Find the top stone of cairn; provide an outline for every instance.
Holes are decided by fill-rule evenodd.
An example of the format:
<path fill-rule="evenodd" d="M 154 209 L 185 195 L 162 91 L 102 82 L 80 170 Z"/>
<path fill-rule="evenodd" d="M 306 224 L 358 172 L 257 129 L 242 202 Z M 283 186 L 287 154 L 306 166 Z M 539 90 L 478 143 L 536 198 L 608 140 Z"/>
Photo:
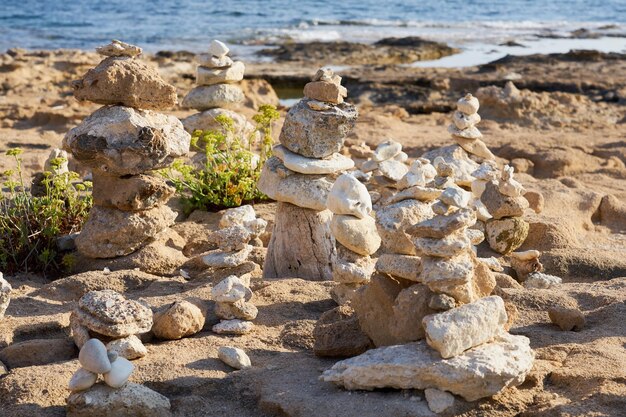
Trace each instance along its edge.
<path fill-rule="evenodd" d="M 341 77 L 337 75 L 329 68 L 321 68 L 316 73 L 312 79 L 312 81 L 306 84 L 304 88 L 304 95 L 309 98 L 315 100 L 335 104 L 341 104 L 347 96 L 347 89 L 341 85 Z"/>
<path fill-rule="evenodd" d="M 101 55 L 106 56 L 114 56 L 118 57 L 121 56 L 134 57 L 140 55 L 142 52 L 142 48 L 117 40 L 112 40 L 110 44 L 102 46 L 96 48 L 96 52 Z"/>
<path fill-rule="evenodd" d="M 228 47 L 222 42 L 218 40 L 212 40 L 209 46 L 208 50 L 209 54 L 215 57 L 220 58 L 221 58 L 227 55 L 230 51 Z"/>

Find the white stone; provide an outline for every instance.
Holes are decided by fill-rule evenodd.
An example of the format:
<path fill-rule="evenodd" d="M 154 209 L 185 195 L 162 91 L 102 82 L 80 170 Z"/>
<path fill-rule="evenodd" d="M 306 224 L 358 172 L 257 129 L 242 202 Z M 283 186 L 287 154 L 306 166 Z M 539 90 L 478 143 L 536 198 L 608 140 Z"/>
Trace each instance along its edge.
<path fill-rule="evenodd" d="M 470 174 L 477 179 L 482 180 L 488 182 L 497 178 L 498 174 L 498 170 L 497 165 L 495 161 L 490 160 L 482 163 L 480 165 L 476 170 Z"/>
<path fill-rule="evenodd" d="M 218 334 L 228 334 L 241 335 L 246 334 L 252 331 L 255 325 L 251 322 L 234 319 L 232 320 L 223 320 L 217 324 L 212 327 L 212 331 Z"/>
<path fill-rule="evenodd" d="M 223 83 L 235 83 L 243 80 L 245 71 L 245 64 L 240 61 L 235 61 L 231 66 L 223 68 L 210 68 L 199 66 L 196 71 L 196 85 L 211 85 Z"/>
<path fill-rule="evenodd" d="M 541 256 L 541 252 L 537 250 L 526 250 L 528 251 L 513 252 L 508 255 L 511 256 L 511 257 L 521 261 L 528 261 L 537 259 Z"/>
<path fill-rule="evenodd" d="M 230 84 L 217 84 L 208 86 L 198 86 L 191 90 L 184 98 L 181 105 L 184 108 L 196 109 L 202 111 L 217 108 L 230 108 L 235 106 L 244 101 L 245 97 L 243 92 L 239 86 Z"/>
<path fill-rule="evenodd" d="M 212 299 L 217 302 L 234 303 L 245 298 L 250 291 L 241 281 L 237 276 L 231 275 L 218 283 L 211 291 Z"/>
<path fill-rule="evenodd" d="M 457 101 L 457 110 L 467 115 L 471 115 L 477 113 L 479 106 L 479 102 L 477 98 L 468 93 L 463 97 Z"/>
<path fill-rule="evenodd" d="M 219 227 L 221 228 L 225 228 L 237 225 L 243 225 L 247 222 L 252 221 L 256 219 L 256 214 L 252 205 L 244 205 L 239 207 L 227 209 L 223 211 L 222 217 L 220 218 Z"/>
<path fill-rule="evenodd" d="M 112 388 L 121 388 L 128 380 L 134 369 L 134 365 L 128 360 L 122 357 L 118 357 L 111 365 L 111 370 L 103 375 L 103 378 L 106 384 Z"/>
<path fill-rule="evenodd" d="M 479 129 L 475 127 L 470 127 L 463 130 L 459 130 L 454 124 L 448 125 L 448 132 L 456 138 L 474 140 L 482 138 L 483 136 Z"/>
<path fill-rule="evenodd" d="M 142 385 L 136 384 L 131 382 L 118 389 L 111 388 L 104 384 L 97 384 L 89 390 L 72 393 L 67 400 L 67 417 L 161 417 L 172 417 L 170 402 L 166 397 Z"/>
<path fill-rule="evenodd" d="M 443 160 L 454 168 L 454 180 L 456 184 L 463 186 L 470 186 L 472 182 L 475 178 L 471 175 L 479 166 L 476 162 L 470 159 L 466 151 L 462 149 L 459 145 L 452 145 L 435 149 L 424 154 L 423 157 L 433 161 L 438 157 L 442 157 Z"/>
<path fill-rule="evenodd" d="M 393 254 L 388 254 L 381 254 L 377 260 L 375 267 L 377 271 L 383 273 L 413 281 L 420 281 L 419 277 L 421 266 L 421 258 L 417 256 Z"/>
<path fill-rule="evenodd" d="M 405 189 L 391 196 L 386 200 L 385 204 L 390 204 L 406 200 L 412 199 L 417 200 L 423 202 L 430 202 L 440 197 L 442 191 L 439 189 L 416 185 Z"/>
<path fill-rule="evenodd" d="M 220 58 L 228 54 L 230 50 L 229 49 L 224 43 L 218 40 L 212 40 L 208 48 L 208 53 L 213 56 Z"/>
<path fill-rule="evenodd" d="M 513 177 L 514 168 L 507 165 L 503 168 L 502 177 L 498 184 L 498 189 L 501 194 L 511 197 L 519 197 L 525 194 L 526 191 L 522 184 L 515 180 Z"/>
<path fill-rule="evenodd" d="M 142 48 L 117 40 L 112 40 L 110 44 L 102 46 L 96 48 L 96 52 L 101 55 L 106 56 L 121 56 L 134 57 L 142 53 Z"/>
<path fill-rule="evenodd" d="M 343 174 L 336 179 L 328 195 L 327 204 L 327 208 L 335 214 L 352 215 L 362 219 L 370 215 L 372 211 L 372 201 L 366 186 L 358 181 L 353 175 L 349 174 Z"/>
<path fill-rule="evenodd" d="M 397 155 L 402 151 L 402 145 L 399 143 L 390 139 L 386 141 L 379 144 L 374 152 L 372 159 L 377 162 L 381 162 L 393 158 Z"/>
<path fill-rule="evenodd" d="M 216 57 L 210 54 L 200 54 L 196 56 L 197 63 L 202 66 L 210 68 L 223 68 L 231 66 L 233 64 L 233 60 L 229 56 Z"/>
<path fill-rule="evenodd" d="M 393 181 L 400 181 L 407 173 L 409 169 L 407 165 L 402 162 L 393 159 L 380 162 L 378 168 L 381 174 L 387 178 Z"/>
<path fill-rule="evenodd" d="M 331 223 L 331 230 L 336 240 L 350 250 L 361 255 L 366 256 L 370 255 L 376 252 L 381 244 L 381 239 L 378 233 L 375 220 L 369 216 L 360 219 L 356 217 L 347 215 L 333 215 Z"/>
<path fill-rule="evenodd" d="M 278 145 L 273 148 L 273 154 L 282 161 L 286 168 L 298 173 L 307 174 L 329 174 L 348 170 L 354 167 L 354 162 L 351 158 L 335 153 L 328 157 L 322 159 L 305 157 L 290 151 L 282 145 Z"/>
<path fill-rule="evenodd" d="M 369 173 L 378 169 L 380 164 L 376 161 L 372 160 L 367 160 L 361 164 L 360 169 L 362 171 L 365 173 Z"/>
<path fill-rule="evenodd" d="M 562 283 L 562 279 L 559 277 L 539 272 L 533 272 L 528 275 L 526 280 L 523 284 L 525 288 L 546 289 L 550 288 L 557 287 Z"/>
<path fill-rule="evenodd" d="M 476 113 L 469 115 L 467 115 L 459 111 L 455 111 L 453 115 L 453 122 L 457 129 L 463 130 L 474 126 L 481 121 L 481 117 Z"/>
<path fill-rule="evenodd" d="M 247 354 L 243 350 L 239 348 L 226 346 L 223 346 L 218 349 L 218 358 L 226 364 L 231 367 L 237 369 L 251 368 L 251 363 L 250 359 Z"/>
<path fill-rule="evenodd" d="M 413 241 L 417 249 L 418 255 L 427 256 L 444 257 L 446 258 L 455 256 L 463 252 L 470 250 L 472 245 L 470 240 L 463 231 L 452 234 L 448 235 L 442 238 L 414 238 Z"/>
<path fill-rule="evenodd" d="M 393 159 L 400 162 L 406 162 L 408 159 L 408 155 L 404 152 L 401 151 L 401 152 L 394 156 Z"/>
<path fill-rule="evenodd" d="M 68 388 L 73 392 L 85 390 L 93 386 L 97 382 L 98 375 L 83 368 L 79 368 L 73 375 L 70 380 Z"/>
<path fill-rule="evenodd" d="M 3 275 L 0 271 L 0 319 L 3 318 L 8 307 L 10 302 L 10 295 L 12 288 L 10 284 L 3 278 Z"/>
<path fill-rule="evenodd" d="M 310 99 L 310 100 L 306 102 L 307 106 L 313 110 L 318 111 L 323 111 L 330 110 L 332 106 L 332 105 L 325 102 L 319 101 L 314 99 Z"/>
<path fill-rule="evenodd" d="M 507 321 L 507 315 L 503 300 L 498 296 L 489 296 L 468 304 L 440 313 L 426 316 L 422 321 L 425 330 L 427 343 L 441 354 L 444 359 L 454 357 L 469 349 L 494 340 L 502 332 Z"/>
<path fill-rule="evenodd" d="M 333 260 L 332 268 L 333 280 L 343 284 L 360 284 L 369 282 L 370 279 L 375 269 L 376 260 L 368 256 L 359 258 L 355 260 L 351 259 L 341 259 L 338 255 L 337 259 Z"/>
<path fill-rule="evenodd" d="M 413 389 L 435 388 L 458 395 L 469 401 L 492 396 L 507 387 L 520 385 L 532 368 L 534 357 L 527 337 L 502 334 L 497 340 L 469 350 L 454 358 L 443 359 L 423 341 L 418 342 L 372 349 L 361 355 L 338 362 L 320 376 L 321 380 L 343 386 L 350 390 L 372 390 L 378 388 Z"/>
<path fill-rule="evenodd" d="M 235 267 L 245 263 L 253 248 L 251 245 L 246 245 L 242 250 L 231 252 L 225 252 L 219 249 L 211 251 L 206 254 L 202 257 L 202 261 L 205 265 L 217 268 Z"/>
<path fill-rule="evenodd" d="M 472 194 L 458 187 L 447 187 L 441 194 L 439 198 L 440 201 L 447 205 L 456 207 L 461 208 L 467 208 L 472 198 Z"/>
<path fill-rule="evenodd" d="M 50 153 L 47 159 L 44 164 L 44 171 L 52 172 L 53 174 L 58 175 L 64 174 L 69 172 L 68 153 L 65 151 L 58 148 L 54 148 Z M 52 161 L 56 162 L 56 167 L 53 167 Z"/>
<path fill-rule="evenodd" d="M 491 256 L 493 257 L 485 258 L 478 258 L 479 261 L 488 266 L 489 269 L 495 272 L 503 272 L 504 270 L 503 266 L 501 264 L 498 260 L 498 258 Z"/>
<path fill-rule="evenodd" d="M 482 201 L 478 198 L 472 202 L 472 204 L 476 212 L 478 220 L 485 222 L 493 217 L 489 212 L 487 208 Z"/>
<path fill-rule="evenodd" d="M 130 360 L 133 360 L 141 358 L 147 355 L 148 351 L 139 338 L 135 334 L 124 338 L 114 340 L 107 343 L 106 347 L 109 354 L 115 354 L 120 357 Z"/>
<path fill-rule="evenodd" d="M 427 388 L 424 392 L 426 400 L 428 404 L 429 409 L 435 413 L 441 413 L 452 406 L 454 403 L 454 396 L 447 392 L 436 389 L 431 388 Z"/>
<path fill-rule="evenodd" d="M 79 361 L 83 368 L 94 373 L 99 374 L 109 372 L 111 368 L 111 364 L 108 358 L 105 345 L 99 339 L 90 339 L 84 344 L 79 353 Z"/>

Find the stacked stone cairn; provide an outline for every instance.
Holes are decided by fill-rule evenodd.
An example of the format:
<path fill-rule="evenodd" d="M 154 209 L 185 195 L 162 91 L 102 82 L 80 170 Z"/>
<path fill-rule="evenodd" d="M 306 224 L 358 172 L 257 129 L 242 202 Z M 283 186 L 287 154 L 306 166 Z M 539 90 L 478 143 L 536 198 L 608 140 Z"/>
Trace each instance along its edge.
<path fill-rule="evenodd" d="M 215 130 L 221 128 L 216 118 L 221 115 L 226 116 L 234 122 L 234 134 L 246 139 L 254 129 L 253 125 L 243 116 L 231 110 L 242 102 L 245 98 L 242 89 L 235 84 L 243 80 L 245 69 L 244 63 L 240 61 L 233 61 L 228 55 L 230 51 L 226 44 L 218 40 L 214 40 L 210 43 L 207 54 L 199 54 L 197 58 L 199 64 L 196 70 L 196 87 L 189 92 L 182 102 L 183 107 L 197 110 L 201 113 L 192 115 L 181 121 L 188 132 L 192 133 L 196 130 Z"/>
<path fill-rule="evenodd" d="M 410 169 L 405 163 L 408 159 L 408 155 L 402 151 L 402 145 L 392 139 L 388 139 L 377 146 L 370 159 L 360 164 L 359 169 L 362 173 L 372 177 L 378 185 L 394 187 L 396 183 L 402 179 Z"/>
<path fill-rule="evenodd" d="M 507 387 L 520 385 L 532 368 L 534 357 L 527 337 L 509 335 L 505 329 L 509 320 L 503 300 L 497 296 L 489 296 L 495 286 L 495 280 L 489 269 L 476 258 L 467 232 L 476 220 L 476 213 L 469 207 L 471 195 L 457 187 L 448 187 L 433 205 L 434 217 L 416 224 L 407 230 L 411 235 L 421 259 L 420 272 L 416 279 L 421 287 L 413 290 L 423 295 L 413 300 L 405 310 L 413 316 L 412 324 L 422 330 L 420 341 L 376 348 L 361 355 L 339 362 L 321 376 L 322 380 L 341 385 L 348 389 L 360 389 L 371 390 L 376 388 L 429 389 L 431 397 L 439 391 L 458 395 L 469 401 L 491 396 Z M 393 291 L 389 285 L 379 291 Z M 407 285 L 398 281 L 396 286 Z"/>
<path fill-rule="evenodd" d="M 481 140 L 482 134 L 476 126 L 481 121 L 481 117 L 478 113 L 479 105 L 478 99 L 468 93 L 467 95 L 457 101 L 457 110 L 453 115 L 453 123 L 449 125 L 448 130 L 457 144 L 470 154 L 475 156 L 482 160 L 495 160 L 495 157 L 487 147 L 485 143 Z"/>
<path fill-rule="evenodd" d="M 212 292 L 212 299 L 216 302 L 215 311 L 216 315 L 221 319 L 220 323 L 214 325 L 212 329 L 215 333 L 222 334 L 240 335 L 248 333 L 252 330 L 254 326 L 252 322 L 258 314 L 258 310 L 250 301 L 253 295 L 248 283 L 233 275 L 226 278 L 213 287 Z"/>
<path fill-rule="evenodd" d="M 118 356 L 130 360 L 141 358 L 147 354 L 147 350 L 138 336 L 151 330 L 153 323 L 153 312 L 148 306 L 137 301 L 125 299 L 122 295 L 112 290 L 89 291 L 79 299 L 77 306 L 70 315 L 70 325 L 75 343 L 81 349 L 89 340 L 97 339 L 106 344 L 108 351 L 115 352 Z"/>
<path fill-rule="evenodd" d="M 142 415 L 161 416 L 169 416 L 171 407 L 168 399 L 144 386 L 127 382 L 135 368 L 131 362 L 112 351 L 108 351 L 104 344 L 99 339 L 89 339 L 80 350 L 79 357 L 80 368 L 74 373 L 69 382 L 69 388 L 72 393 L 67 400 L 67 416 L 72 417 L 78 417 L 96 415 L 113 415 L 122 417 Z M 104 383 L 97 383 L 100 373 Z"/>
<path fill-rule="evenodd" d="M 351 174 L 343 174 L 338 177 L 330 191 L 327 204 L 328 208 L 333 214 L 331 225 L 331 229 L 336 242 L 337 256 L 333 261 L 332 266 L 333 280 L 339 284 L 331 291 L 334 301 L 341 305 L 350 301 L 355 291 L 363 285 L 368 283 L 374 271 L 375 260 L 370 257 L 380 248 L 381 240 L 376 228 L 375 219 L 371 216 L 372 210 L 372 204 L 370 196 L 365 186 Z"/>
<path fill-rule="evenodd" d="M 0 271 L 0 320 L 3 319 L 10 302 L 10 295 L 12 288 L 10 284 L 5 280 L 2 273 Z"/>
<path fill-rule="evenodd" d="M 214 271 L 219 270 L 222 277 L 229 271 L 233 273 L 242 272 L 238 268 L 249 262 L 249 258 L 255 246 L 262 246 L 259 236 L 264 233 L 267 226 L 267 221 L 257 217 L 253 207 L 249 204 L 232 209 L 226 210 L 219 223 L 220 228 L 209 237 L 210 241 L 217 244 L 218 248 L 202 255 L 201 258 L 203 265 L 210 267 Z"/>
<path fill-rule="evenodd" d="M 335 255 L 334 239 L 330 231 L 331 212 L 325 208 L 328 194 L 338 173 L 353 168 L 353 161 L 339 153 L 347 136 L 354 127 L 357 117 L 357 109 L 344 101 L 348 91 L 341 84 L 341 78 L 329 69 L 324 68 L 317 71 L 311 82 L 305 85 L 304 92 L 305 97 L 292 107 L 287 115 L 279 139 L 281 144 L 274 148 L 274 156 L 265 162 L 258 184 L 259 190 L 278 202 L 275 223 L 263 270 L 263 276 L 267 278 L 296 277 L 313 280 L 331 280 L 333 259 Z"/>
<path fill-rule="evenodd" d="M 524 196 L 525 190 L 523 186 L 513 178 L 513 167 L 506 165 L 503 169 L 499 180 L 491 180 L 485 184 L 485 188 L 480 197 L 481 201 L 493 218 L 486 221 L 485 230 L 486 240 L 494 251 L 503 254 L 507 254 L 519 248 L 528 236 L 529 225 L 523 218 L 525 209 L 529 207 L 528 201 Z"/>
<path fill-rule="evenodd" d="M 90 70 L 79 80 L 74 82 L 74 96 L 80 100 L 86 100 L 105 105 L 87 118 L 64 137 L 63 146 L 77 161 L 91 169 L 93 174 L 93 195 L 94 205 L 80 235 L 76 239 L 76 246 L 79 252 L 90 258 L 110 258 L 127 255 L 141 248 L 173 224 L 176 214 L 166 204 L 175 190 L 152 171 L 166 167 L 188 152 L 191 138 L 177 118 L 156 112 L 174 106 L 177 102 L 176 89 L 162 79 L 156 70 L 144 64 L 136 58 L 141 52 L 141 48 L 114 40 L 111 44 L 97 49 L 100 54 L 107 57 L 95 68 Z"/>

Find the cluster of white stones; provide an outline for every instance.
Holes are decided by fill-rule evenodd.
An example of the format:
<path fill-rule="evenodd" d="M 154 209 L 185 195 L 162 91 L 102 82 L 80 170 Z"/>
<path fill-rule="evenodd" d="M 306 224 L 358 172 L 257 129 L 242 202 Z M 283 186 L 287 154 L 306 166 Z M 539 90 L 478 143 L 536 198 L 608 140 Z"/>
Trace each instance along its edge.
<path fill-rule="evenodd" d="M 141 358 L 147 354 L 147 350 L 137 335 L 149 332 L 153 324 L 153 313 L 149 307 L 137 301 L 125 299 L 122 295 L 112 290 L 89 291 L 79 299 L 78 304 L 71 314 L 70 323 L 73 338 L 77 346 L 81 348 L 90 340 L 98 339 L 107 343 L 106 347 L 110 352 L 114 352 L 121 357 L 130 360 Z"/>
<path fill-rule="evenodd" d="M 243 116 L 231 110 L 245 100 L 244 93 L 237 84 L 244 79 L 245 66 L 242 61 L 233 61 L 228 55 L 230 50 L 224 43 L 218 40 L 214 40 L 209 44 L 208 53 L 197 55 L 198 65 L 196 69 L 196 87 L 189 92 L 182 102 L 182 107 L 196 109 L 200 112 L 185 118 L 182 122 L 186 130 L 191 133 L 197 130 L 222 130 L 223 126 L 219 124 L 218 116 L 224 116 L 232 120 L 234 132 L 224 132 L 229 135 L 233 134 L 245 141 L 254 130 L 254 126 Z"/>
<path fill-rule="evenodd" d="M 2 273 L 0 271 L 0 319 L 4 318 L 5 313 L 9 305 L 10 301 L 10 295 L 12 288 L 10 284 L 5 280 Z"/>
<path fill-rule="evenodd" d="M 92 387 L 97 382 L 99 373 L 103 375 L 103 379 L 106 384 L 112 388 L 118 389 L 125 385 L 133 371 L 134 367 L 130 361 L 120 356 L 114 351 L 108 351 L 104 344 L 99 339 L 89 339 L 83 346 L 79 353 L 79 360 L 81 367 L 73 375 L 69 383 L 69 389 L 73 392 L 86 390 Z"/>
<path fill-rule="evenodd" d="M 370 278 L 374 271 L 375 260 L 370 257 L 380 248 L 381 240 L 377 230 L 375 220 L 371 215 L 372 211 L 372 202 L 368 191 L 365 186 L 351 174 L 343 174 L 338 177 L 330 191 L 327 203 L 328 208 L 333 214 L 331 222 L 331 229 L 337 245 L 337 256 L 333 261 L 332 266 L 333 280 L 339 284 L 331 293 L 338 304 L 343 304 L 350 301 L 355 291 L 361 286 L 369 282 Z"/>
<path fill-rule="evenodd" d="M 479 100 L 468 93 L 467 95 L 457 101 L 457 110 L 453 115 L 453 123 L 449 126 L 448 130 L 458 145 L 462 147 L 465 151 L 482 159 L 491 160 L 496 158 L 487 147 L 485 143 L 481 140 L 483 134 L 475 127 L 481 120 L 480 116 L 477 112 L 479 108 Z"/>
<path fill-rule="evenodd" d="M 249 281 L 245 281 L 233 275 L 224 279 L 212 288 L 212 299 L 216 302 L 215 311 L 216 315 L 221 319 L 220 323 L 214 325 L 212 329 L 215 333 L 222 334 L 230 334 L 239 335 L 249 333 L 253 328 L 253 324 L 251 321 L 255 319 L 258 313 L 258 309 L 250 301 L 253 295 L 252 291 L 249 287 Z"/>
<path fill-rule="evenodd" d="M 392 185 L 402 179 L 410 169 L 405 163 L 408 159 L 408 155 L 402 151 L 402 145 L 392 139 L 388 139 L 377 146 L 370 158 L 359 165 L 359 170 L 365 180 L 369 180 L 372 176 L 381 185 Z"/>
<path fill-rule="evenodd" d="M 339 153 L 346 137 L 354 126 L 357 116 L 357 110 L 353 105 L 343 102 L 348 92 L 341 84 L 341 78 L 329 69 L 322 68 L 304 88 L 305 97 L 292 107 L 287 115 L 279 139 L 281 144 L 274 147 L 274 156 L 266 161 L 258 183 L 259 190 L 278 202 L 275 224 L 264 267 L 264 277 L 297 277 L 318 280 L 328 280 L 332 277 L 331 266 L 335 251 L 329 227 L 331 214 L 326 208 L 327 199 L 335 177 L 341 172 L 353 168 L 354 162 Z"/>
<path fill-rule="evenodd" d="M 210 236 L 210 240 L 217 244 L 218 249 L 208 252 L 202 256 L 202 261 L 205 265 L 214 269 L 235 268 L 247 262 L 254 246 L 262 246 L 259 236 L 264 232 L 267 226 L 267 222 L 263 219 L 257 218 L 254 209 L 251 205 L 246 205 L 227 210 L 220 220 L 220 229 L 215 232 Z"/>
<path fill-rule="evenodd" d="M 64 148 L 79 162 L 92 170 L 94 206 L 76 241 L 77 250 L 89 258 L 110 258 L 127 255 L 144 246 L 175 222 L 176 213 L 166 205 L 175 190 L 159 176 L 150 173 L 155 170 L 167 167 L 177 158 L 188 153 L 191 138 L 178 119 L 155 111 L 168 109 L 177 103 L 176 89 L 162 79 L 154 68 L 149 67 L 135 57 L 142 52 L 140 48 L 114 40 L 110 45 L 98 48 L 98 52 L 106 57 L 98 66 L 73 83 L 75 97 L 80 100 L 87 100 L 105 105 L 68 132 L 63 141 Z"/>

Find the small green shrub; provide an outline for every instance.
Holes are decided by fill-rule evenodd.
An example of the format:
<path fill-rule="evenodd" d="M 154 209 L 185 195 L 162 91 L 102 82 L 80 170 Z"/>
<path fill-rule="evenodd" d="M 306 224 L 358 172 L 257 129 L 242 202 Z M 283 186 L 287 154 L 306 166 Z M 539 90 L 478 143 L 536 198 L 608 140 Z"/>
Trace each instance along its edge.
<path fill-rule="evenodd" d="M 20 148 L 7 151 L 6 155 L 15 159 L 16 169 L 0 173 L 5 189 L 0 195 L 0 269 L 8 273 L 23 272 L 39 272 L 54 274 L 61 272 L 67 264 L 57 249 L 55 240 L 60 236 L 78 232 L 87 217 L 92 204 L 89 182 L 80 183 L 78 174 L 73 172 L 55 175 L 51 172 L 44 173 L 42 184 L 45 189 L 45 195 L 38 197 L 31 195 L 24 183 Z M 51 162 L 54 171 L 66 160 L 59 158 Z"/>
<path fill-rule="evenodd" d="M 253 119 L 257 126 L 248 139 L 238 136 L 234 128 L 233 120 L 220 114 L 216 119 L 222 128 L 210 131 L 195 131 L 192 136 L 191 148 L 204 153 L 204 159 L 194 165 L 178 160 L 169 169 L 162 171 L 162 175 L 172 181 L 182 201 L 186 215 L 196 209 L 215 211 L 267 199 L 256 187 L 263 164 L 271 155 L 273 139 L 271 135 L 273 122 L 279 118 L 279 113 L 273 106 L 263 105 Z M 252 152 L 252 144 L 257 136 L 260 136 L 260 152 L 258 156 Z"/>

